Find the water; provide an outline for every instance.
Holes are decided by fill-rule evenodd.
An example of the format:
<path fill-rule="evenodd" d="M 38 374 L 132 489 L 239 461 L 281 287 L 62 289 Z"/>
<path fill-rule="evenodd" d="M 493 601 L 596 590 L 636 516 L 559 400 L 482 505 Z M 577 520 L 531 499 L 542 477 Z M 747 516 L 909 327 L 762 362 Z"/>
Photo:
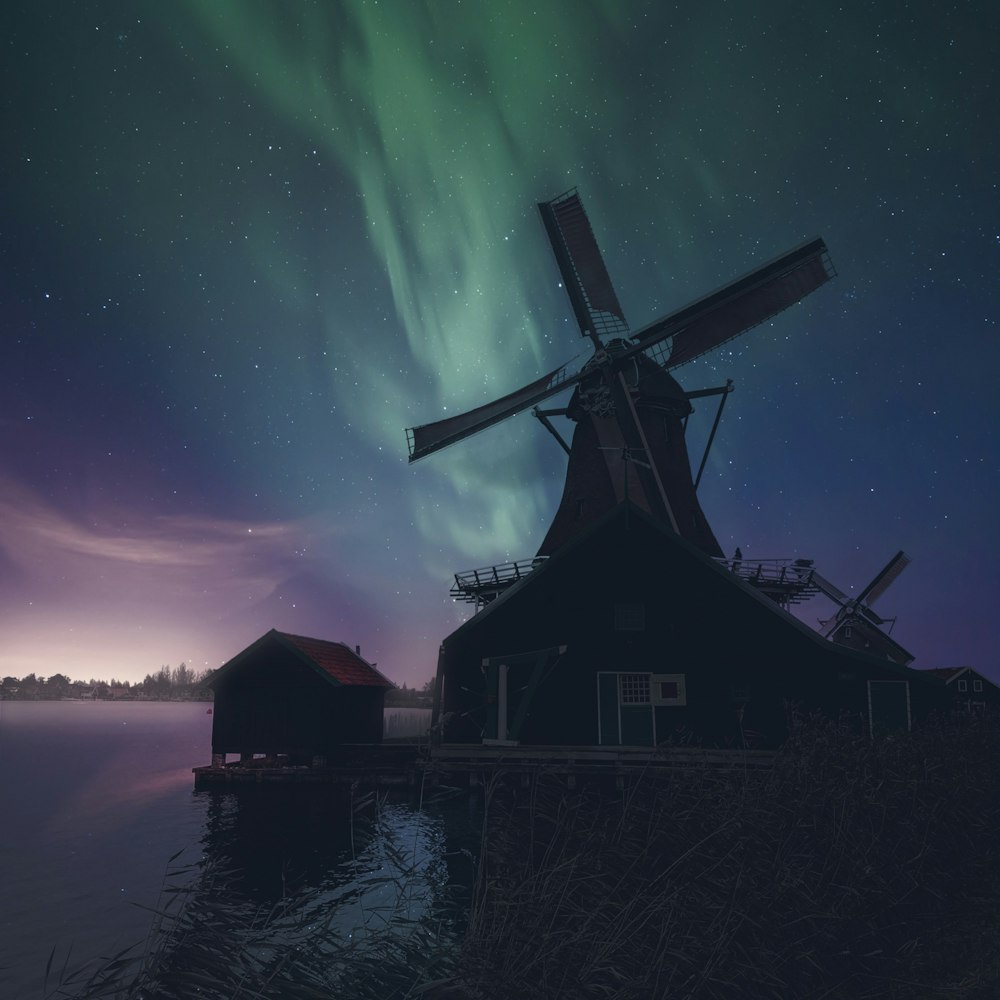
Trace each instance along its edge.
<path fill-rule="evenodd" d="M 169 858 L 182 851 L 174 866 L 193 865 L 185 878 L 192 887 L 191 906 L 208 910 L 224 895 L 235 935 L 283 900 L 302 902 L 295 919 L 273 915 L 265 940 L 303 935 L 302 908 L 311 908 L 309 949 L 336 955 L 341 945 L 371 939 L 375 916 L 379 925 L 445 927 L 440 947 L 453 947 L 461 926 L 462 894 L 451 900 L 446 886 L 469 886 L 477 834 L 475 810 L 462 798 L 441 804 L 385 803 L 357 812 L 330 788 L 253 788 L 241 793 L 194 792 L 191 767 L 210 761 L 211 717 L 202 703 L 0 702 L 0 787 L 3 815 L 0 831 L 0 999 L 9 1000 L 41 996 L 45 964 L 54 945 L 57 969 L 71 947 L 70 965 L 113 952 L 145 937 L 151 920 L 148 912 L 130 904 L 155 905 Z M 209 882 L 205 862 L 230 874 Z"/>

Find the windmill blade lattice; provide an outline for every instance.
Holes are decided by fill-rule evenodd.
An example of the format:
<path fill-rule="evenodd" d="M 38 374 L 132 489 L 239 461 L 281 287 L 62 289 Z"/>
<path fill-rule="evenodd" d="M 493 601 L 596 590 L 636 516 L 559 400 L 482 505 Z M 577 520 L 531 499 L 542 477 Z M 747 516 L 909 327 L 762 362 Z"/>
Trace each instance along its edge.
<path fill-rule="evenodd" d="M 581 373 L 570 374 L 567 364 L 505 396 L 476 408 L 438 421 L 407 429 L 409 461 L 413 462 L 447 446 L 477 433 L 576 384 Z"/>
<path fill-rule="evenodd" d="M 669 370 L 687 363 L 768 320 L 800 301 L 835 275 L 825 242 L 818 237 L 755 269 L 742 277 L 678 310 L 647 325 L 633 334 L 636 344 L 628 353 L 647 351 L 669 338 L 674 338 L 667 357 L 654 357 Z"/>
<path fill-rule="evenodd" d="M 870 607 L 888 588 L 898 577 L 909 564 L 911 560 L 907 554 L 901 550 L 895 555 L 862 592 L 859 596 L 858 603 L 863 602 Z"/>
<path fill-rule="evenodd" d="M 552 200 L 537 204 L 564 283 L 583 336 L 590 336 L 599 347 L 599 338 L 624 338 L 629 336 L 629 329 L 588 218 L 575 188 Z"/>

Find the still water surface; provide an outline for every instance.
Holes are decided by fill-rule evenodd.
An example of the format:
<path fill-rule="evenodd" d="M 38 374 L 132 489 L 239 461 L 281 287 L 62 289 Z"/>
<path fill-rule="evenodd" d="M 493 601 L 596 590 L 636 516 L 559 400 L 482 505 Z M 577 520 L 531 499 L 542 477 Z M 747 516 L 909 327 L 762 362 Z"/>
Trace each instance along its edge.
<path fill-rule="evenodd" d="M 210 761 L 211 718 L 204 703 L 0 702 L 0 968 L 0 999 L 40 998 L 45 964 L 54 945 L 58 964 L 72 946 L 71 965 L 116 951 L 144 937 L 150 924 L 149 912 L 130 904 L 155 905 L 169 857 L 183 851 L 173 865 L 202 865 L 206 859 L 236 874 L 226 879 L 227 899 L 244 900 L 247 918 L 299 893 L 321 904 L 324 933 L 341 940 L 357 939 L 374 911 L 399 912 L 399 880 L 359 879 L 359 873 L 405 872 L 405 911 L 410 918 L 433 917 L 435 927 L 448 926 L 441 947 L 453 947 L 461 928 L 461 902 L 446 901 L 445 885 L 469 886 L 477 837 L 475 808 L 463 799 L 439 804 L 400 802 L 381 806 L 378 826 L 352 819 L 342 800 L 319 788 L 260 788 L 244 793 L 194 792 L 191 767 Z M 204 883 L 194 897 L 206 901 Z M 197 884 L 199 867 L 188 877 Z"/>

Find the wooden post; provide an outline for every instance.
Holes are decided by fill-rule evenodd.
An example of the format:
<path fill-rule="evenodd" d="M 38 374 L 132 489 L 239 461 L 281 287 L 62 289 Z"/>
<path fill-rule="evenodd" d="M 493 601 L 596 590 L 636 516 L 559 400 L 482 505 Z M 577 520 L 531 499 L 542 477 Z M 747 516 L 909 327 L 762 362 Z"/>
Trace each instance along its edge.
<path fill-rule="evenodd" d="M 502 662 L 498 667 L 498 684 L 497 703 L 498 709 L 497 736 L 498 740 L 508 740 L 508 727 L 507 723 L 508 705 L 507 683 L 508 679 L 508 665 Z"/>
<path fill-rule="evenodd" d="M 226 760 L 226 753 L 214 753 L 213 751 L 211 765 L 214 768 L 221 768 L 225 766 Z"/>

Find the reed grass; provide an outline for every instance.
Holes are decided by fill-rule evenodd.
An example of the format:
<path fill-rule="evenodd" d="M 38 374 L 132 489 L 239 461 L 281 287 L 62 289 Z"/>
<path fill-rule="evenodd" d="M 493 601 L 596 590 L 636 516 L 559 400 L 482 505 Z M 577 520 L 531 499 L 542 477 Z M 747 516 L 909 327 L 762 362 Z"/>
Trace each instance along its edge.
<path fill-rule="evenodd" d="M 487 789 L 481 868 L 459 975 L 451 982 L 456 996 L 539 998 L 682 998 L 686 1000 L 847 1000 L 1000 997 L 1000 782 L 1000 718 L 934 720 L 911 733 L 871 742 L 820 718 L 797 720 L 792 737 L 768 771 L 692 769 L 646 774 L 624 791 L 590 788 L 572 793 L 559 778 L 539 778 L 527 793 L 495 774 Z"/>

